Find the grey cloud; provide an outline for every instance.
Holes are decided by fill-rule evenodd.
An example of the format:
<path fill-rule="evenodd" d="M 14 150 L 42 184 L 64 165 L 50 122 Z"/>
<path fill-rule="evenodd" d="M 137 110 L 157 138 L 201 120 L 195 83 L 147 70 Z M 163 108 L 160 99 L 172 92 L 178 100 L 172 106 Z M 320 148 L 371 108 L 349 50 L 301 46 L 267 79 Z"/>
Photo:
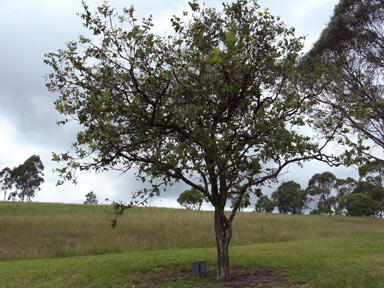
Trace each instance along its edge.
<path fill-rule="evenodd" d="M 96 175 L 84 173 L 80 175 L 79 185 L 66 184 L 61 187 L 54 187 L 58 176 L 50 171 L 57 166 L 50 161 L 52 152 L 64 152 L 70 149 L 70 145 L 78 128 L 76 125 L 57 127 L 56 122 L 60 117 L 54 109 L 53 102 L 56 96 L 49 93 L 45 87 L 44 74 L 48 73 L 48 67 L 43 64 L 44 54 L 65 47 L 66 42 L 77 39 L 78 35 L 86 33 L 81 20 L 76 13 L 81 11 L 80 1 L 76 0 L 35 1 L 23 0 L 3 0 L 0 9 L 0 72 L 0 133 L 2 128 L 1 119 L 6 119 L 13 124 L 15 145 L 19 150 L 8 147 L 2 150 L 0 138 L 0 155 L 1 165 L 10 165 L 13 157 L 19 159 L 21 155 L 5 155 L 3 151 L 18 153 L 25 148 L 25 154 L 31 153 L 40 155 L 46 167 L 46 182 L 35 200 L 42 201 L 53 201 L 82 203 L 85 194 L 91 190 L 95 192 L 100 200 L 108 197 L 113 200 L 129 200 L 130 192 L 143 187 L 141 183 L 136 182 L 131 171 L 121 176 L 117 173 L 107 173 Z M 292 1 L 280 0 L 260 1 L 263 6 L 271 6 L 271 14 L 281 14 L 288 27 L 298 23 L 304 26 L 298 27 L 299 34 L 311 33 L 314 40 L 324 27 L 337 0 L 331 0 L 319 6 L 318 11 L 311 11 L 297 22 L 293 10 L 301 8 L 294 3 L 305 3 L 301 0 Z M 111 4 L 116 7 L 129 6 L 131 2 L 135 5 L 137 19 L 153 14 L 155 22 L 165 26 L 173 14 L 180 15 L 181 11 L 188 10 L 187 1 L 139 0 L 130 2 L 117 0 L 112 0 Z M 304 169 L 291 167 L 291 173 L 284 175 L 282 179 L 292 179 L 300 183 L 304 187 L 311 176 L 325 167 L 315 163 Z M 171 186 L 163 196 L 174 201 L 180 193 L 189 187 L 181 183 Z M 206 6 L 220 7 L 222 1 L 206 0 Z M 340 175 L 348 175 L 348 171 L 342 168 L 336 171 Z M 89 1 L 93 8 L 101 1 Z M 265 188 L 268 194 L 273 190 Z"/>

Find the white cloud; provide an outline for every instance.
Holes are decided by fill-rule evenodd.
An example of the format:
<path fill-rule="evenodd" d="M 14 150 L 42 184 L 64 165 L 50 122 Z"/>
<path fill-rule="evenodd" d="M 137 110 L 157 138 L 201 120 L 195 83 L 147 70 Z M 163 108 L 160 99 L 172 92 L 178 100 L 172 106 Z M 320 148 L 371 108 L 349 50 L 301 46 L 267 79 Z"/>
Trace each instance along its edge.
<path fill-rule="evenodd" d="M 19 143 L 17 137 L 17 131 L 12 123 L 7 119 L 1 116 L 0 117 L 0 121 L 1 125 L 0 132 L 0 170 L 5 167 L 9 167 L 12 168 L 22 163 L 29 157 L 33 155 L 34 147 L 29 146 L 25 143 Z"/>

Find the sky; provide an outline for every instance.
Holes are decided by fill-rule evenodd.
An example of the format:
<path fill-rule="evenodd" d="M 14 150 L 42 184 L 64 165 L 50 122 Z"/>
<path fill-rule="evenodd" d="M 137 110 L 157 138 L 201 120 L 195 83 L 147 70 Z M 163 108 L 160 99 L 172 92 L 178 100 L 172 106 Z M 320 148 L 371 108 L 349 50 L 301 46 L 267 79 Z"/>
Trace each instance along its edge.
<path fill-rule="evenodd" d="M 44 174 L 45 183 L 32 201 L 47 202 L 82 203 L 89 191 L 95 192 L 100 203 L 106 203 L 105 198 L 117 201 L 129 201 L 130 192 L 141 188 L 142 184 L 135 180 L 133 170 L 121 175 L 117 173 L 106 173 L 100 174 L 80 173 L 77 186 L 69 183 L 56 187 L 58 175 L 52 172 L 58 165 L 51 161 L 52 152 L 59 153 L 69 151 L 76 132 L 76 126 L 57 126 L 56 122 L 61 119 L 53 104 L 57 96 L 46 90 L 44 77 L 50 70 L 43 62 L 44 54 L 65 48 L 66 42 L 78 39 L 79 35 L 87 33 L 78 14 L 81 10 L 81 0 L 0 0 L 0 122 L 0 170 L 6 167 L 12 168 L 21 164 L 33 154 L 39 155 L 45 167 Z M 272 14 L 280 16 L 287 26 L 296 27 L 297 36 L 306 35 L 305 50 L 309 50 L 328 22 L 339 0 L 260 0 L 259 4 L 264 8 L 268 8 Z M 170 18 L 174 15 L 181 15 L 183 11 L 188 10 L 188 0 L 110 0 L 111 5 L 118 8 L 134 5 L 138 19 L 153 14 L 156 32 L 163 34 L 171 31 Z M 279 178 L 280 182 L 291 180 L 298 182 L 304 189 L 313 174 L 331 170 L 338 178 L 358 177 L 357 169 L 343 167 L 331 168 L 322 163 L 308 162 L 303 169 L 294 164 Z M 159 198 L 152 200 L 150 206 L 179 207 L 176 200 L 180 193 L 190 187 L 181 184 L 174 186 Z M 221 7 L 221 1 L 205 0 L 206 7 Z M 89 7 L 95 7 L 103 1 L 88 0 Z M 277 187 L 263 188 L 263 192 L 268 195 Z"/>

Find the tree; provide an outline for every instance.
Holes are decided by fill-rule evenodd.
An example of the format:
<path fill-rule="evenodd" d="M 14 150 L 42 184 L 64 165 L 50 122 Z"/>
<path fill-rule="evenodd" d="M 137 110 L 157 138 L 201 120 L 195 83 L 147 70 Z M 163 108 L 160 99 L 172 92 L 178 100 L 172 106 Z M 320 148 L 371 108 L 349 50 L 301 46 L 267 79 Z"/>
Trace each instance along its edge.
<path fill-rule="evenodd" d="M 12 189 L 13 183 L 11 176 L 11 169 L 7 167 L 0 172 L 0 186 L 2 191 L 3 189 L 4 193 L 4 201 L 6 201 L 6 199 L 7 191 Z"/>
<path fill-rule="evenodd" d="M 45 62 L 53 69 L 47 76 L 47 88 L 59 95 L 54 107 L 67 118 L 58 124 L 64 124 L 71 120 L 77 121 L 82 127 L 73 144 L 76 156 L 66 153 L 54 154 L 53 159 L 64 164 L 58 171 L 64 180 L 76 181 L 75 170 L 93 170 L 97 172 L 113 169 L 125 171 L 135 166 L 138 179 L 152 183 L 152 187 L 138 192 L 128 207 L 160 194 L 162 187 L 181 181 L 204 194 L 214 208 L 214 225 L 218 256 L 217 279 L 229 279 L 229 264 L 228 247 L 232 234 L 232 222 L 245 195 L 259 191 L 256 187 L 275 180 L 281 171 L 291 163 L 314 159 L 330 162 L 334 159 L 323 154 L 324 149 L 331 138 L 327 138 L 319 143 L 299 131 L 309 120 L 304 114 L 312 106 L 319 91 L 308 91 L 300 84 L 306 76 L 298 67 L 298 57 L 303 46 L 301 38 L 295 38 L 293 29 L 289 29 L 267 11 L 261 12 L 255 1 L 239 0 L 230 4 L 223 4 L 223 11 L 201 7 L 196 1 L 190 2 L 192 14 L 188 20 L 174 16 L 171 20 L 175 34 L 165 37 L 151 33 L 152 21 L 150 17 L 139 23 L 133 16 L 133 7 L 124 10 L 123 15 L 119 15 L 105 3 L 94 15 L 84 3 L 83 24 L 96 36 L 91 39 L 81 36 L 78 42 L 69 42 L 66 49 L 46 55 Z M 226 216 L 224 210 L 230 193 L 237 197 L 231 212 Z"/>
<path fill-rule="evenodd" d="M 249 207 L 251 203 L 250 202 L 250 196 L 248 193 L 244 195 L 239 205 L 238 206 L 238 211 L 242 211 L 243 209 Z M 233 209 L 236 204 L 238 200 L 237 197 L 230 194 L 228 197 L 228 198 L 231 202 L 230 208 L 232 208 Z"/>
<path fill-rule="evenodd" d="M 98 201 L 96 195 L 93 191 L 88 192 L 85 196 L 86 198 L 86 200 L 84 202 L 84 204 L 92 204 L 97 205 L 98 203 Z"/>
<path fill-rule="evenodd" d="M 360 180 L 354 192 L 357 193 L 362 193 L 370 196 L 371 198 L 379 203 L 381 208 L 380 211 L 380 217 L 383 217 L 384 209 L 384 161 L 374 160 L 367 163 L 359 168 Z"/>
<path fill-rule="evenodd" d="M 180 195 L 177 200 L 179 204 L 187 209 L 200 210 L 203 202 L 204 201 L 206 200 L 204 196 L 200 191 L 193 188 L 192 189 L 186 190 L 182 193 Z"/>
<path fill-rule="evenodd" d="M 313 175 L 309 181 L 307 186 L 306 191 L 309 195 L 314 196 L 310 201 L 314 201 L 317 202 L 317 207 L 312 214 L 325 214 L 332 215 L 333 213 L 338 214 L 342 214 L 343 210 L 339 205 L 339 200 L 342 196 L 350 194 L 355 191 L 358 184 L 356 180 L 350 177 L 346 179 L 338 179 L 335 175 L 330 172 L 324 172 L 322 173 L 318 173 Z"/>
<path fill-rule="evenodd" d="M 325 172 L 323 173 L 318 173 L 312 176 L 308 183 L 308 186 L 306 190 L 307 193 L 312 196 L 317 196 L 319 197 L 318 201 L 317 208 L 320 214 L 327 214 L 331 215 L 336 209 L 336 205 L 337 201 L 336 197 L 332 195 L 332 190 L 334 190 L 337 182 L 335 175 L 329 172 Z"/>
<path fill-rule="evenodd" d="M 35 197 L 37 191 L 40 191 L 40 184 L 44 183 L 43 174 L 44 167 L 38 155 L 33 155 L 24 162 L 24 163 L 15 168 L 11 170 L 11 178 L 13 182 L 16 191 L 10 193 L 8 199 L 17 197 L 23 202 L 27 197 L 27 201 L 31 202 L 31 198 Z"/>
<path fill-rule="evenodd" d="M 255 205 L 255 211 L 258 212 L 265 212 L 269 213 L 273 211 L 275 207 L 275 203 L 266 196 L 265 195 L 261 197 L 260 197 Z"/>
<path fill-rule="evenodd" d="M 336 188 L 336 203 L 334 203 L 335 207 L 335 214 L 339 214 L 338 215 L 342 214 L 342 207 L 339 206 L 339 199 L 345 195 L 348 195 L 354 192 L 358 184 L 358 182 L 354 179 L 350 177 L 345 178 L 347 179 L 336 179 L 335 190 Z"/>
<path fill-rule="evenodd" d="M 306 56 L 304 62 L 306 67 L 314 70 L 317 62 L 327 63 L 323 75 L 328 83 L 319 99 L 320 107 L 315 115 L 320 121 L 320 126 L 326 122 L 327 126 L 331 125 L 339 127 L 340 143 L 352 146 L 352 149 L 346 154 L 349 158 L 357 151 L 365 151 L 362 146 L 368 138 L 372 144 L 371 148 L 379 148 L 364 153 L 369 153 L 369 157 L 378 160 L 382 157 L 384 150 L 384 102 L 383 83 L 384 63 L 383 59 L 384 51 L 384 34 L 382 28 L 384 24 L 384 2 L 380 0 L 340 0 L 328 25 L 312 48 Z"/>
<path fill-rule="evenodd" d="M 282 183 L 277 189 L 276 191 L 272 193 L 272 198 L 276 204 L 277 207 L 280 213 L 290 213 L 295 214 L 302 213 L 302 211 L 305 207 L 305 204 L 307 199 L 307 195 L 305 191 L 306 190 L 302 190 L 300 184 L 293 181 L 288 181 Z"/>
<path fill-rule="evenodd" d="M 347 215 L 352 216 L 374 216 L 380 208 L 380 204 L 367 195 L 360 193 L 352 193 L 344 196 L 340 198 L 339 205 L 347 210 Z"/>
<path fill-rule="evenodd" d="M 356 188 L 357 182 L 356 180 L 350 177 L 345 178 L 347 179 L 336 179 L 336 183 L 334 187 L 336 188 L 337 194 L 337 198 L 347 194 L 351 194 L 354 190 Z"/>
<path fill-rule="evenodd" d="M 384 183 L 384 161 L 376 160 L 374 160 L 366 163 L 360 167 L 359 168 L 359 175 L 361 179 L 362 180 L 373 185 L 374 186 L 379 187 L 383 187 Z"/>

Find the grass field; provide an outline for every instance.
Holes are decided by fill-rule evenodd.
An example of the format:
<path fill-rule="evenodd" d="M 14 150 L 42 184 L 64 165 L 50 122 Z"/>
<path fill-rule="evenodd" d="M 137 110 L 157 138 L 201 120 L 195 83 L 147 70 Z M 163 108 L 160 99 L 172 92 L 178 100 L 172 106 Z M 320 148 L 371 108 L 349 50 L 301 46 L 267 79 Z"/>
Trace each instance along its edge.
<path fill-rule="evenodd" d="M 117 227 L 113 230 L 110 224 L 112 210 L 111 206 L 105 206 L 57 204 L 0 202 L 0 260 L 7 260 L 41 258 L 50 258 L 125 252 L 129 251 L 162 249 L 215 247 L 215 242 L 213 230 L 213 212 L 199 212 L 187 210 L 156 208 L 138 208 L 130 210 L 119 220 Z M 244 245 L 330 237 L 360 235 L 377 232 L 384 232 L 384 223 L 381 219 L 317 216 L 246 213 L 239 213 L 235 218 L 233 235 L 231 245 Z"/>
<path fill-rule="evenodd" d="M 196 212 L 176 209 L 144 208 L 130 210 L 120 221 L 116 229 L 112 230 L 109 223 L 111 206 L 89 206 L 83 205 L 11 203 L 0 202 L 0 287 L 220 287 L 213 279 L 192 277 L 188 272 L 192 261 L 207 260 L 209 269 L 215 269 L 216 252 L 213 234 L 213 212 Z M 316 216 L 240 213 L 235 220 L 233 237 L 230 249 L 231 268 L 235 274 L 240 275 L 255 267 L 272 268 L 289 281 L 289 287 L 384 287 L 384 223 L 383 219 Z"/>

